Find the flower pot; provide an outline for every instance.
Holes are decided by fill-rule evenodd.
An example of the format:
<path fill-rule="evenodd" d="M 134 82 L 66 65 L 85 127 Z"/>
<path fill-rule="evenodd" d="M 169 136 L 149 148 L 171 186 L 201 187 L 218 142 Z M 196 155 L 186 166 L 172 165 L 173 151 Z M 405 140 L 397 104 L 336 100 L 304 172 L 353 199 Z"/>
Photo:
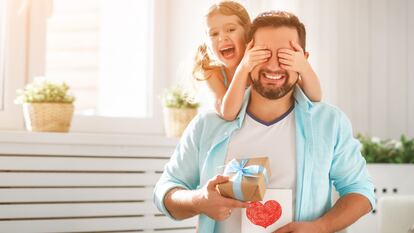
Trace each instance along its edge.
<path fill-rule="evenodd" d="M 23 110 L 26 128 L 28 131 L 49 132 L 67 132 L 69 131 L 74 109 L 73 104 L 65 103 L 24 103 L 23 106 Z"/>
<path fill-rule="evenodd" d="M 164 123 L 166 135 L 168 137 L 181 137 L 182 134 L 189 123 L 195 116 L 197 113 L 197 109 L 195 108 L 166 108 L 165 106 L 164 111 Z"/>

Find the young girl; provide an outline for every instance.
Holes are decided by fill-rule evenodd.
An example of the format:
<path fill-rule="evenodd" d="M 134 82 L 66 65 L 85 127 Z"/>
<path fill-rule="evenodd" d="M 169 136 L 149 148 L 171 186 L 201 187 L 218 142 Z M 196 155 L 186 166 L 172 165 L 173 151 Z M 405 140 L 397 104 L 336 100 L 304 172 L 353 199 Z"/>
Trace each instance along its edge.
<path fill-rule="evenodd" d="M 215 111 L 224 119 L 230 121 L 235 119 L 242 105 L 244 93 L 246 88 L 249 84 L 248 74 L 256 66 L 267 61 L 271 55 L 270 51 L 264 46 L 253 46 L 253 40 L 246 45 L 251 22 L 248 14 L 245 8 L 237 2 L 231 1 L 223 1 L 211 6 L 206 17 L 207 31 L 209 38 L 208 42 L 209 48 L 205 45 L 200 46 L 198 49 L 193 70 L 193 75 L 196 80 L 205 80 L 209 89 L 213 95 L 215 100 Z M 300 76 L 298 83 L 310 100 L 315 101 L 321 101 L 321 90 L 318 78 L 309 64 L 306 59 L 307 55 L 298 44 L 292 41 L 291 44 L 295 50 L 290 50 L 284 49 L 277 54 L 281 69 L 298 72 Z M 218 62 L 209 58 L 208 48 L 213 53 Z"/>

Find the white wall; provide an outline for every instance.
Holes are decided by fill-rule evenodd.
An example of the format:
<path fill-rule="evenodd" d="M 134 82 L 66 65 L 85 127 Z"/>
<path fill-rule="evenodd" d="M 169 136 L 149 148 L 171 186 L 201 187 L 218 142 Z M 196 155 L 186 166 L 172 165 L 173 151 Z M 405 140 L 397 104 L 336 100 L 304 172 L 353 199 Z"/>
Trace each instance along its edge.
<path fill-rule="evenodd" d="M 324 101 L 337 105 L 350 117 L 354 127 L 354 131 L 373 136 L 398 138 L 402 133 L 414 138 L 414 100 L 414 94 L 411 90 L 414 86 L 414 71 L 409 67 L 414 67 L 414 16 L 409 12 L 414 12 L 414 2 L 409 0 L 303 0 L 286 1 L 278 0 L 241 0 L 249 10 L 253 19 L 261 11 L 286 9 L 298 15 L 307 27 L 307 49 L 310 53 L 310 61 L 320 78 L 324 93 Z M 171 84 L 181 79 L 190 78 L 192 61 L 196 47 L 202 40 L 204 34 L 203 27 L 203 15 L 213 1 L 198 1 L 177 0 L 168 2 L 169 13 L 167 48 L 166 54 L 170 61 L 166 70 L 171 76 Z"/>

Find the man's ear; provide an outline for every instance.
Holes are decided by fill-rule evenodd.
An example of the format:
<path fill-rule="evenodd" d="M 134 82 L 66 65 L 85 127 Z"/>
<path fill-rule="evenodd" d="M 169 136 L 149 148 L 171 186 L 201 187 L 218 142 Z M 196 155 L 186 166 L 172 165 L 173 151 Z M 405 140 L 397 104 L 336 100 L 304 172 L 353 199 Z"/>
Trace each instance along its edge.
<path fill-rule="evenodd" d="M 309 53 L 307 52 L 304 53 L 306 59 L 310 58 L 309 57 Z"/>
<path fill-rule="evenodd" d="M 254 47 L 254 39 L 253 39 L 247 44 L 246 48 L 249 50 Z"/>

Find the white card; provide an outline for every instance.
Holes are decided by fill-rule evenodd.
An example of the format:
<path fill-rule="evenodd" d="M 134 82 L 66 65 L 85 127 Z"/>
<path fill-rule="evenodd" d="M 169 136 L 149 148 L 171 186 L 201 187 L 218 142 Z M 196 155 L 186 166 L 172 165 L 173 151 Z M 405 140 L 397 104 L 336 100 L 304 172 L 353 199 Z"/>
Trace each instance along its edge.
<path fill-rule="evenodd" d="M 247 208 L 242 210 L 242 233 L 270 233 L 287 224 L 291 222 L 293 218 L 293 214 L 292 207 L 293 209 L 292 198 L 292 189 L 267 189 L 265 195 L 264 199 L 254 208 Z"/>

